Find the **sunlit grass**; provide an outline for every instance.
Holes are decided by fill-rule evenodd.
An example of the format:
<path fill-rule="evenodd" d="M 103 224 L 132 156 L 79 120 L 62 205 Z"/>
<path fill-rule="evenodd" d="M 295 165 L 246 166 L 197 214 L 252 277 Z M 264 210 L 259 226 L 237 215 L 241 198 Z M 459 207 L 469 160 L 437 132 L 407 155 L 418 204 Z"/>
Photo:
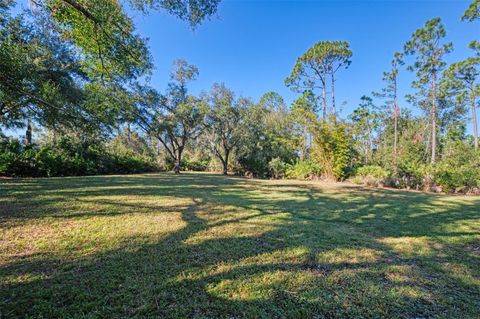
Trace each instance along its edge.
<path fill-rule="evenodd" d="M 346 184 L 294 181 L 262 181 L 206 174 L 153 174 L 146 175 L 10 180 L 0 180 L 0 317 L 74 318 L 97 317 L 226 318 L 350 318 L 354 317 L 439 318 L 479 318 L 480 312 L 480 200 L 474 197 L 447 196 L 400 191 L 368 189 Z"/>

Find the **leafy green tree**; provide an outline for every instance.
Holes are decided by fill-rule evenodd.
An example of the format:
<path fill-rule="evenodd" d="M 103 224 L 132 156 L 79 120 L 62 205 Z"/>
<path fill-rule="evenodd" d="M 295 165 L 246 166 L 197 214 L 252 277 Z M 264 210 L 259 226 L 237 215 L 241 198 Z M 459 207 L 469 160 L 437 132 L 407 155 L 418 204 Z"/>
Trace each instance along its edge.
<path fill-rule="evenodd" d="M 475 148 L 478 148 L 478 129 L 476 109 L 479 105 L 477 98 L 480 94 L 480 56 L 468 58 L 462 61 L 451 64 L 449 68 L 444 72 L 445 78 L 444 84 L 447 88 L 452 90 L 454 95 L 457 97 L 456 102 L 462 105 L 469 104 L 471 109 L 474 134 L 474 142 Z M 475 48 L 475 41 L 470 46 L 471 48 Z"/>
<path fill-rule="evenodd" d="M 417 79 L 413 81 L 412 86 L 417 89 L 417 96 L 422 100 L 417 100 L 417 104 L 429 113 L 431 126 L 431 155 L 430 159 L 432 164 L 436 162 L 437 142 L 437 136 L 438 104 L 440 96 L 439 91 L 439 82 L 442 70 L 445 68 L 446 64 L 443 59 L 444 55 L 452 51 L 452 43 L 443 43 L 443 39 L 446 35 L 446 31 L 442 23 L 440 18 L 435 18 L 426 22 L 423 28 L 416 30 L 409 41 L 405 44 L 404 48 L 407 55 L 415 55 L 415 62 L 407 68 L 416 73 Z"/>
<path fill-rule="evenodd" d="M 233 91 L 229 89 L 223 84 L 215 83 L 208 97 L 208 110 L 205 117 L 205 123 L 206 129 L 204 133 L 206 135 L 207 145 L 214 155 L 222 162 L 223 174 L 227 176 L 230 156 L 234 150 L 238 147 L 245 135 L 245 112 L 248 106 L 252 102 L 243 98 L 237 99 Z"/>
<path fill-rule="evenodd" d="M 6 126 L 21 126 L 27 121 L 27 135 L 31 136 L 30 124 L 34 121 L 49 129 L 61 126 L 72 128 L 78 128 L 82 120 L 92 114 L 84 109 L 85 94 L 83 85 L 88 79 L 82 69 L 78 59 L 72 51 L 68 43 L 57 34 L 42 24 L 34 25 L 28 25 L 28 21 L 23 14 L 13 18 L 5 15 L 3 20 L 5 24 L 0 33 L 0 98 L 0 123 Z"/>
<path fill-rule="evenodd" d="M 285 79 L 285 84 L 290 87 L 295 91 L 300 92 L 307 90 L 313 93 L 318 89 L 321 90 L 322 110 L 323 118 L 326 118 L 327 114 L 327 84 L 329 68 L 329 60 L 328 60 L 330 49 L 330 42 L 318 42 L 306 52 L 298 58 L 289 77 Z"/>
<path fill-rule="evenodd" d="M 277 143 L 280 149 L 288 149 L 294 152 L 299 137 L 295 135 L 294 124 L 292 121 L 291 114 L 283 98 L 277 92 L 267 92 L 260 98 L 259 103 L 260 108 L 264 110 L 265 118 L 264 117 L 266 133 L 272 138 L 272 142 Z"/>
<path fill-rule="evenodd" d="M 287 163 L 291 163 L 296 157 L 292 134 L 294 133 L 293 124 L 290 119 L 290 115 L 281 96 L 273 92 L 268 92 L 262 96 L 259 103 L 249 105 L 246 111 L 245 123 L 246 125 L 245 139 L 238 151 L 237 159 L 243 171 L 248 174 L 259 177 L 263 177 L 270 176 L 271 172 L 269 164 L 272 159 L 277 158 L 281 161 Z"/>
<path fill-rule="evenodd" d="M 335 98 L 335 75 L 338 70 L 342 68 L 347 68 L 351 63 L 352 52 L 347 42 L 341 41 L 319 41 L 306 52 L 298 58 L 290 75 L 285 81 L 286 85 L 297 91 L 309 90 L 313 92 L 317 89 L 321 89 L 321 95 L 323 110 L 323 118 L 326 119 L 327 115 L 327 95 L 328 75 L 331 79 L 332 110 L 333 118 L 336 119 Z"/>
<path fill-rule="evenodd" d="M 202 110 L 203 108 L 201 99 L 188 94 L 187 83 L 197 78 L 198 74 L 198 70 L 196 66 L 188 64 L 185 60 L 175 60 L 171 76 L 171 80 L 165 95 L 161 96 L 154 90 L 145 90 L 141 92 L 141 98 L 139 103 L 139 108 L 136 112 L 138 125 L 147 133 L 156 137 L 163 146 L 174 163 L 173 169 L 176 174 L 180 173 L 183 153 L 187 144 L 191 140 L 195 140 L 201 133 L 203 117 Z"/>
<path fill-rule="evenodd" d="M 128 1 L 106 0 L 91 1 L 87 0 L 39 0 L 35 2 L 37 10 L 47 13 L 51 18 L 52 25 L 66 38 L 72 41 L 81 52 L 84 67 L 91 77 L 98 77 L 103 80 L 123 82 L 144 75 L 152 69 L 152 61 L 146 44 L 146 40 L 136 33 L 133 21 L 127 14 L 125 8 L 128 3 L 134 9 L 138 9 L 144 12 L 155 10 L 163 10 L 187 22 L 194 27 L 215 13 L 220 0 L 175 0 L 171 1 L 155 0 L 132 0 Z"/>
<path fill-rule="evenodd" d="M 36 7 L 41 16 L 47 15 L 51 24 L 64 38 L 69 39 L 80 52 L 82 56 L 82 64 L 85 71 L 93 78 L 111 82 L 125 82 L 129 80 L 146 74 L 152 67 L 151 58 L 146 45 L 146 41 L 137 34 L 132 20 L 125 12 L 120 2 L 115 0 L 90 1 L 86 0 L 40 0 Z"/>

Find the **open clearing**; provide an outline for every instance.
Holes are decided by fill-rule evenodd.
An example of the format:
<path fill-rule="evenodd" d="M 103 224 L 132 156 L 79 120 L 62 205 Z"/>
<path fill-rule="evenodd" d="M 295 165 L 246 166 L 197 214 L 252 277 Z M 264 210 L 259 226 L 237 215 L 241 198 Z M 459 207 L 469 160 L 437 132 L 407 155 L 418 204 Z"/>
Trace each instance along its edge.
<path fill-rule="evenodd" d="M 164 318 L 359 318 L 363 317 L 436 318 L 480 318 L 480 199 L 473 197 L 449 196 L 400 191 L 363 188 L 347 184 L 327 184 L 318 182 L 254 180 L 216 175 L 187 173 L 178 176 L 166 174 L 39 179 L 0 179 L 0 317 L 77 318 L 159 317 Z"/>

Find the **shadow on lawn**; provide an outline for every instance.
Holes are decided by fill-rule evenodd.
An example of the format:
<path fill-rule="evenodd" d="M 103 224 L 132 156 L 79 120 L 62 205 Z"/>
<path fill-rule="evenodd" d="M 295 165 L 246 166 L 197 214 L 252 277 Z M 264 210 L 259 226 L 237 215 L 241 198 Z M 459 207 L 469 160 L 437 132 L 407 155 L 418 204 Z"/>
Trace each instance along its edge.
<path fill-rule="evenodd" d="M 480 202 L 463 203 L 442 201 L 442 207 L 437 207 L 439 196 L 419 193 L 361 188 L 347 185 L 336 186 L 333 191 L 325 192 L 315 184 L 285 183 L 280 184 L 203 174 L 176 176 L 165 174 L 155 175 L 9 181 L 0 185 L 16 204 L 0 202 L 0 218 L 4 222 L 43 218 L 70 218 L 119 215 L 132 212 L 149 214 L 179 210 L 186 226 L 165 238 L 135 248 L 110 250 L 77 260 L 46 256 L 30 260 L 17 260 L 0 270 L 0 278 L 31 276 L 31 282 L 3 286 L 0 295 L 1 314 L 7 317 L 95 317 L 228 318 L 249 317 L 281 318 L 396 317 L 402 318 L 461 317 L 476 317 L 480 308 L 480 256 L 467 250 L 479 237 L 479 229 L 459 232 L 453 231 L 447 227 L 454 222 L 478 221 L 480 217 Z M 94 212 L 68 212 L 54 205 L 57 201 L 96 202 L 108 208 Z M 238 234 L 225 237 L 215 232 L 219 227 L 237 225 L 240 231 L 244 225 L 264 230 L 254 236 Z M 148 198 L 157 196 L 189 199 L 191 204 L 165 208 L 148 203 Z M 421 254 L 396 249 L 396 241 L 407 235 L 415 246 L 420 239 L 419 247 L 428 250 Z M 112 196 L 130 196 L 144 198 L 147 204 L 107 199 Z M 462 280 L 455 271 L 469 274 L 474 280 Z M 200 237 L 211 232 L 215 237 Z M 202 240 L 190 241 L 198 236 Z"/>

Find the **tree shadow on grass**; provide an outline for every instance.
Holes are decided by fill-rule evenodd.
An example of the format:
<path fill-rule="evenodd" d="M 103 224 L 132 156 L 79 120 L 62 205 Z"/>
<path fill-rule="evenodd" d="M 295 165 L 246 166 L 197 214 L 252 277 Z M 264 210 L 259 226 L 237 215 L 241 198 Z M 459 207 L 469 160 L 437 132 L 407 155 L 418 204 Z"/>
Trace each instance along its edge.
<path fill-rule="evenodd" d="M 1 314 L 6 317 L 69 317 L 252 318 L 331 318 L 374 317 L 423 318 L 440 317 L 457 318 L 478 316 L 480 307 L 479 256 L 465 249 L 479 238 L 478 228 L 480 205 L 478 201 L 450 201 L 436 195 L 369 189 L 340 185 L 325 191 L 316 185 L 283 182 L 279 184 L 202 174 L 198 175 L 149 175 L 138 177 L 109 177 L 103 182 L 90 183 L 90 179 L 52 182 L 39 191 L 35 181 L 20 188 L 21 195 L 9 195 L 37 206 L 33 213 L 0 210 L 3 219 L 16 218 L 20 220 L 48 217 L 52 219 L 110 217 L 125 214 L 154 214 L 180 212 L 184 227 L 160 239 L 150 236 L 141 244 L 100 251 L 92 255 L 76 258 L 67 256 L 45 255 L 16 260 L 0 268 L 0 279 L 11 279 L 1 287 L 0 298 Z M 86 214 L 66 212 L 59 208 L 53 209 L 50 202 L 42 202 L 42 197 L 51 192 L 65 200 L 72 196 L 80 203 L 95 201 L 106 209 Z M 162 202 L 146 204 L 152 197 L 179 198 L 190 201 L 167 207 Z M 452 224 L 470 222 L 477 226 L 460 232 L 448 227 Z M 107 196 L 133 196 L 133 201 L 111 200 Z M 28 278 L 17 281 L 10 278 Z"/>

